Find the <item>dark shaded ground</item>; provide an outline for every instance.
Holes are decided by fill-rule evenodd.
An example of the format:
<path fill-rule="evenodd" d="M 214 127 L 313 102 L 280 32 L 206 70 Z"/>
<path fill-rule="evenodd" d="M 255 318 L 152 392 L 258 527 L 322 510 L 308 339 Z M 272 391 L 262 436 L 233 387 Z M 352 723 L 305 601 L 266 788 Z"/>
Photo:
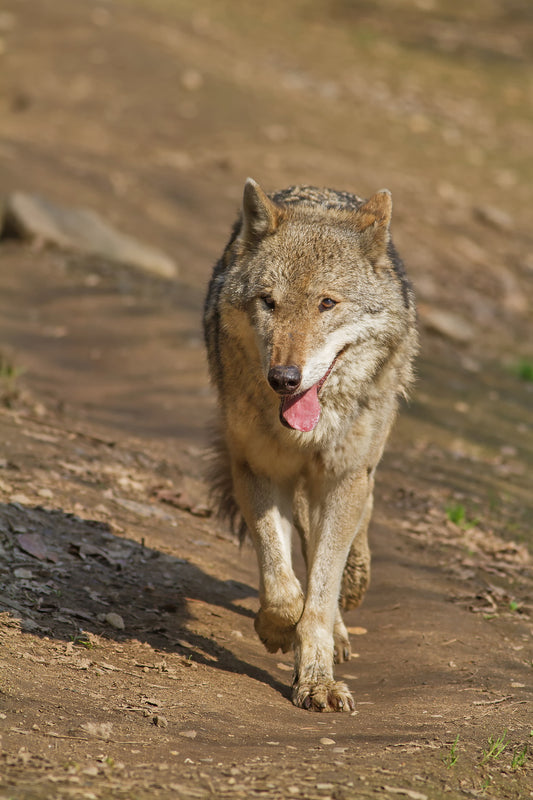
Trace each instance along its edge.
<path fill-rule="evenodd" d="M 520 358 L 531 359 L 530 99 L 531 13 L 527 4 L 412 4 L 272 3 L 263 12 L 235 3 L 53 3 L 7 0 L 0 13 L 0 173 L 3 189 L 37 191 L 66 204 L 91 206 L 122 229 L 164 249 L 178 259 L 181 277 L 173 284 L 99 261 L 8 241 L 0 244 L 0 349 L 2 356 L 0 431 L 0 798 L 290 797 L 353 798 L 528 797 L 531 790 L 532 585 L 530 568 L 533 444 L 533 386 L 512 371 Z M 228 233 L 244 178 L 250 172 L 271 190 L 300 180 L 368 193 L 387 184 L 395 197 L 395 236 L 418 291 L 423 342 L 416 393 L 399 420 L 380 473 L 373 530 L 374 582 L 362 608 L 348 616 L 356 658 L 339 669 L 356 696 L 356 715 L 314 715 L 293 708 L 289 701 L 290 658 L 265 654 L 253 631 L 257 578 L 253 552 L 239 547 L 208 512 L 201 462 L 213 400 L 208 385 L 199 324 L 205 281 Z M 483 755 L 504 734 L 507 745 L 498 758 Z M 11 376 L 7 363 L 25 371 Z"/>

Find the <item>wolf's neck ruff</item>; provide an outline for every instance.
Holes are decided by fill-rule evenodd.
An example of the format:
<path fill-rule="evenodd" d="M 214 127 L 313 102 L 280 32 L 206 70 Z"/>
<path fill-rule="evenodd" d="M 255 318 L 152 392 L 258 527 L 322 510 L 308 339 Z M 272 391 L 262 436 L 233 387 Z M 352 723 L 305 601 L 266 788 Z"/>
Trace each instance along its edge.
<path fill-rule="evenodd" d="M 280 407 L 280 418 L 283 424 L 295 430 L 303 432 L 310 432 L 315 428 L 320 418 L 321 410 L 318 394 L 323 385 L 331 372 L 338 357 L 337 355 L 323 377 L 305 392 L 283 398 Z"/>

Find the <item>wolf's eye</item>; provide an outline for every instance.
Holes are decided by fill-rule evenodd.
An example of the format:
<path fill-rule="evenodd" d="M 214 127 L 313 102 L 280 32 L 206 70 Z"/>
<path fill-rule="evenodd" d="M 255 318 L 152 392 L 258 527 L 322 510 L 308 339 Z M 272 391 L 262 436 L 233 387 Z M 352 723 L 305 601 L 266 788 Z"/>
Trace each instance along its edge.
<path fill-rule="evenodd" d="M 319 305 L 319 311 L 322 312 L 331 309 L 337 305 L 337 302 L 331 298 L 327 297 L 323 299 Z"/>
<path fill-rule="evenodd" d="M 275 302 L 271 295 L 267 294 L 265 294 L 260 296 L 263 303 L 268 310 L 273 310 L 275 307 Z"/>

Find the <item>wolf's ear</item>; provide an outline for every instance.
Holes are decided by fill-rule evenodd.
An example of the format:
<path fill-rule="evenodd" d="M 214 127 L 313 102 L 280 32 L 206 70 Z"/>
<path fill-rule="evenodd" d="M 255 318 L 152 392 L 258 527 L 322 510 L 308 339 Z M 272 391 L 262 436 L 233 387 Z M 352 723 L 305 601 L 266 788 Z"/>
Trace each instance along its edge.
<path fill-rule="evenodd" d="M 281 215 L 281 209 L 267 196 L 258 183 L 249 177 L 245 182 L 242 210 L 242 228 L 239 238 L 247 244 L 253 244 L 263 237 L 275 231 Z"/>
<path fill-rule="evenodd" d="M 356 228 L 362 235 L 361 239 L 370 257 L 378 258 L 386 250 L 390 237 L 389 231 L 392 212 L 392 199 L 390 191 L 385 189 L 376 193 L 359 208 L 355 214 L 355 222 Z"/>
<path fill-rule="evenodd" d="M 359 208 L 356 213 L 357 228 L 361 231 L 367 230 L 371 225 L 376 232 L 380 230 L 385 232 L 389 230 L 392 212 L 392 197 L 389 190 L 383 189 L 376 193 Z"/>

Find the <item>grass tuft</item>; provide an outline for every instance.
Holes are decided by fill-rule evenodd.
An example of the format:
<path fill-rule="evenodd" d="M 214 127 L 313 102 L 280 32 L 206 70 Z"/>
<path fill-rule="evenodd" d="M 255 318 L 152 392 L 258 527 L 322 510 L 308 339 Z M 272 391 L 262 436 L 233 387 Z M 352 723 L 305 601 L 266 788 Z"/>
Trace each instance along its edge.
<path fill-rule="evenodd" d="M 533 382 L 533 361 L 528 359 L 522 358 L 511 367 L 511 370 L 517 377 L 526 382 Z"/>
<path fill-rule="evenodd" d="M 528 750 L 528 745 L 527 743 L 521 748 L 516 748 L 513 754 L 511 765 L 511 767 L 514 771 L 520 768 L 525 764 L 527 756 Z"/>
<path fill-rule="evenodd" d="M 17 383 L 18 379 L 22 372 L 19 368 L 17 368 L 6 354 L 0 350 L 0 403 L 10 409 L 19 397 L 20 393 Z"/>
<path fill-rule="evenodd" d="M 444 763 L 447 768 L 450 769 L 455 765 L 458 759 L 458 749 L 459 735 L 458 733 L 455 739 L 451 746 L 450 751 L 445 758 L 443 758 Z"/>
<path fill-rule="evenodd" d="M 507 730 L 506 728 L 501 736 L 496 738 L 492 736 L 489 737 L 488 742 L 489 747 L 483 751 L 483 757 L 481 761 L 482 765 L 492 760 L 497 760 L 502 754 L 507 747 L 509 743 L 507 739 Z"/>
<path fill-rule="evenodd" d="M 469 518 L 465 506 L 460 503 L 455 503 L 446 507 L 446 516 L 452 523 L 466 530 L 467 529 L 474 527 L 479 524 L 479 519 L 475 518 Z"/>

